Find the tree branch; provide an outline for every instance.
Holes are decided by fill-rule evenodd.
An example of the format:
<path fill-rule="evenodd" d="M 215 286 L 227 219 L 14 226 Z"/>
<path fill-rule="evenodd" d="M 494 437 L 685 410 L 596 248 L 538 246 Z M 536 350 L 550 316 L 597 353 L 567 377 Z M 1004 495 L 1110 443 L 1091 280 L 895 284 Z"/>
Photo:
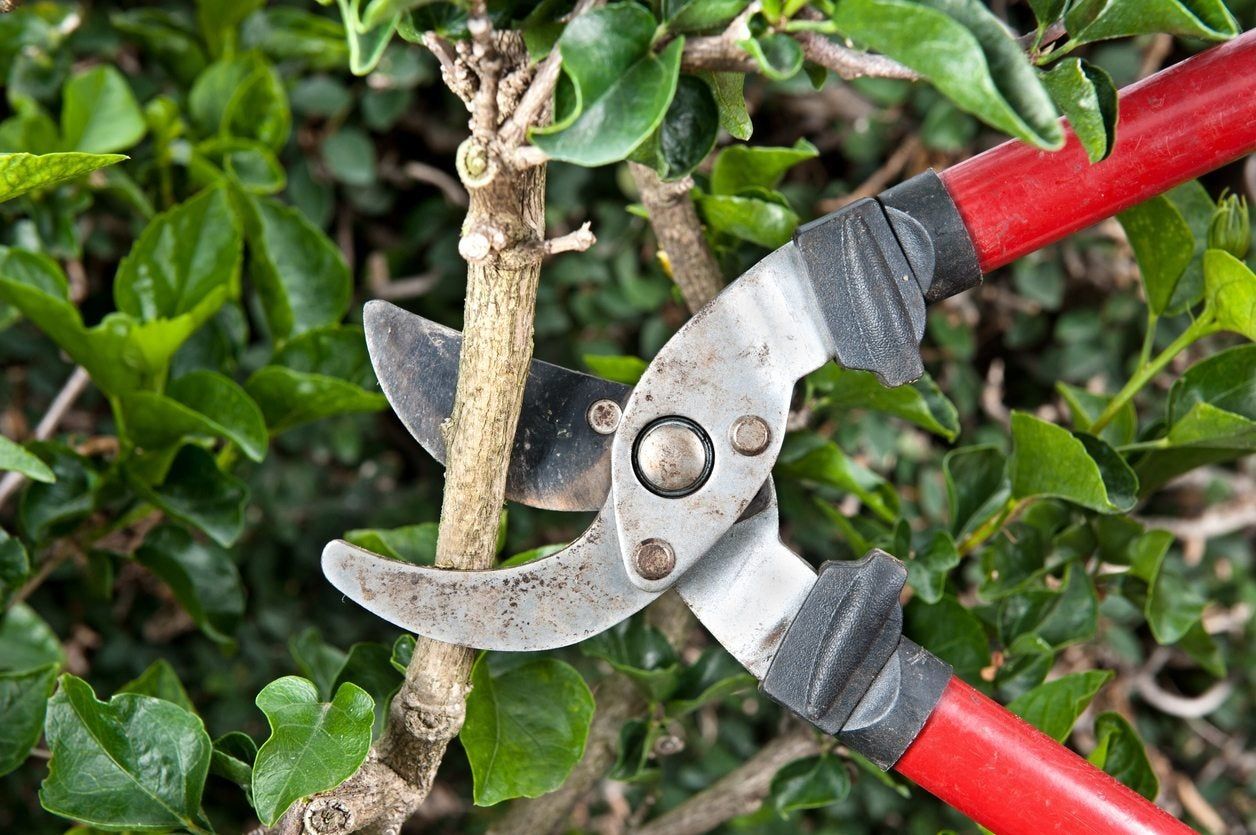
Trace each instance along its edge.
<path fill-rule="evenodd" d="M 736 817 L 757 811 L 770 790 L 771 782 L 778 770 L 792 761 L 820 753 L 821 747 L 818 732 L 792 719 L 789 729 L 761 749 L 741 766 L 680 805 L 636 830 L 634 835 L 701 835 Z"/>
<path fill-rule="evenodd" d="M 690 193 L 694 183 L 687 177 L 674 182 L 664 182 L 649 167 L 630 161 L 629 167 L 647 210 L 661 253 L 691 312 L 695 312 L 717 295 L 724 285 L 722 273 L 708 245 Z"/>
<path fill-rule="evenodd" d="M 802 46 L 805 59 L 832 71 L 842 79 L 849 80 L 864 77 L 876 77 L 915 80 L 920 77 L 915 71 L 885 56 L 851 49 L 819 33 L 804 31 L 789 33 Z M 682 69 L 704 71 L 755 73 L 759 71 L 758 63 L 738 43 L 739 38 L 730 30 L 719 35 L 687 38 L 682 55 Z"/>
<path fill-rule="evenodd" d="M 39 441 L 47 440 L 54 434 L 61 422 L 90 382 L 90 377 L 85 369 L 79 366 L 73 372 L 53 400 L 45 414 L 36 427 L 33 439 Z M 1 508 L 27 480 L 21 473 L 9 472 L 0 481 L 0 506 Z"/>

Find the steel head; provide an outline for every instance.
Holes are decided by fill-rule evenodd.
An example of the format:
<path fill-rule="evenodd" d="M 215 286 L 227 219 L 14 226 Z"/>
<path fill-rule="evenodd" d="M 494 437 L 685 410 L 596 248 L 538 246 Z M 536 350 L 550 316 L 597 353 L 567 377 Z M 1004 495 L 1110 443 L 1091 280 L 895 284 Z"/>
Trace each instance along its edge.
<path fill-rule="evenodd" d="M 409 631 L 446 642 L 483 649 L 514 651 L 544 650 L 576 643 L 604 630 L 633 614 L 658 596 L 635 587 L 625 574 L 613 525 L 604 512 L 580 538 L 552 556 L 519 566 L 483 571 L 445 570 L 388 559 L 343 541 L 330 542 L 323 551 L 322 570 L 336 588 L 369 611 Z"/>
<path fill-rule="evenodd" d="M 621 407 L 631 393 L 630 387 L 536 360 L 532 362 L 507 479 L 507 498 L 536 507 L 564 511 L 585 511 L 601 509 L 610 490 L 610 450 Z M 365 306 L 364 319 L 368 348 L 380 385 L 394 410 L 415 439 L 438 461 L 445 462 L 445 448 L 441 425 L 452 413 L 462 339 L 458 331 L 439 325 L 386 302 L 372 301 Z"/>

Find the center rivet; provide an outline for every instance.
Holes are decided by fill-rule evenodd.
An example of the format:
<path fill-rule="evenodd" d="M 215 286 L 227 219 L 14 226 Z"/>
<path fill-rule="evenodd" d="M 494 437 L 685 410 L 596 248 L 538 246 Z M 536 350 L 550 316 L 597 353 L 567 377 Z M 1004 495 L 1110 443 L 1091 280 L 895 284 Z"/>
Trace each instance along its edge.
<path fill-rule="evenodd" d="M 642 578 L 653 581 L 663 579 L 671 573 L 675 566 L 675 554 L 670 545 L 665 541 L 653 538 L 642 541 L 636 548 L 634 554 L 634 563 L 638 573 Z"/>
<path fill-rule="evenodd" d="M 749 456 L 755 456 L 764 452 L 768 447 L 771 441 L 771 432 L 766 422 L 761 417 L 751 415 L 741 417 L 734 422 L 730 431 L 730 440 L 733 447 L 738 453 Z"/>
<path fill-rule="evenodd" d="M 702 486 L 710 475 L 713 464 L 713 452 L 711 443 L 705 432 L 693 421 L 679 417 L 665 417 L 652 422 L 640 433 L 634 446 L 634 463 L 637 474 L 643 485 L 660 496 L 676 498 L 691 494 Z"/>

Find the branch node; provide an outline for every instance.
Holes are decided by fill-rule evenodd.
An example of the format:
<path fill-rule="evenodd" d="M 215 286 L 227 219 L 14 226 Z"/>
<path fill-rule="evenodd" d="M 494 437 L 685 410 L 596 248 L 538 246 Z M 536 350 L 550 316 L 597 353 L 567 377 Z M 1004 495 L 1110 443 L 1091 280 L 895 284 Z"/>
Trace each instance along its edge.
<path fill-rule="evenodd" d="M 488 185 L 497 174 L 498 167 L 489 149 L 473 135 L 459 145 L 456 156 L 456 169 L 461 179 L 468 189 L 482 188 Z"/>
<path fill-rule="evenodd" d="M 352 832 L 356 828 L 353 814 L 347 805 L 334 797 L 318 798 L 311 801 L 303 817 L 305 830 L 313 835 L 321 835 L 335 833 Z"/>
<path fill-rule="evenodd" d="M 578 230 L 544 241 L 542 245 L 545 255 L 552 255 L 564 252 L 581 252 L 586 251 L 596 243 L 596 236 L 591 230 L 591 223 L 586 221 Z"/>
<path fill-rule="evenodd" d="M 510 155 L 510 164 L 517 170 L 524 170 L 546 164 L 550 159 L 547 153 L 538 147 L 531 145 L 524 145 L 514 150 Z"/>

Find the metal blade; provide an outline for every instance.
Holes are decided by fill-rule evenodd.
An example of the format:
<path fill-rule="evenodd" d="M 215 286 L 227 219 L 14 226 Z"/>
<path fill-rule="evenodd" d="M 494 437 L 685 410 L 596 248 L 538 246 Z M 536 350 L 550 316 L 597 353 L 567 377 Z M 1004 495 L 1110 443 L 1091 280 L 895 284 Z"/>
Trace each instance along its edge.
<path fill-rule="evenodd" d="M 331 541 L 323 551 L 322 571 L 338 590 L 375 614 L 409 631 L 450 643 L 484 649 L 514 651 L 542 650 L 573 644 L 598 633 L 633 614 L 659 595 L 635 587 L 625 575 L 610 512 L 606 510 L 578 540 L 553 556 L 517 567 L 482 571 L 451 571 L 391 560 L 342 541 Z"/>
<path fill-rule="evenodd" d="M 678 593 L 713 636 L 756 678 L 762 679 L 788 628 L 816 581 L 816 570 L 781 542 L 775 490 L 769 483 L 767 491 L 767 507 L 737 524 L 689 571 L 675 585 Z"/>
<path fill-rule="evenodd" d="M 526 387 L 507 480 L 507 498 L 536 507 L 564 511 L 596 510 L 602 507 L 611 487 L 610 449 L 614 435 L 595 432 L 587 421 L 590 407 L 599 400 L 610 400 L 622 407 L 631 393 L 630 387 L 540 361 L 533 361 Z M 364 322 L 370 356 L 382 388 L 393 409 L 416 440 L 438 461 L 445 462 L 445 445 L 440 426 L 452 413 L 463 334 L 382 301 L 371 301 L 364 308 Z"/>

